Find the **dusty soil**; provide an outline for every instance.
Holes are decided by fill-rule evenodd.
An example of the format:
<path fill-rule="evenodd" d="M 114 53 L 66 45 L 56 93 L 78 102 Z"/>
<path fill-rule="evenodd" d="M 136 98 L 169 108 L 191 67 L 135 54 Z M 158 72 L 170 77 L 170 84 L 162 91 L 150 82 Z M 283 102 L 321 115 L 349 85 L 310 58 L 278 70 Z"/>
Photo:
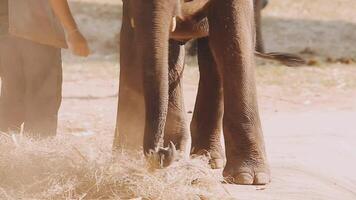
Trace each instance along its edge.
<path fill-rule="evenodd" d="M 345 199 L 356 200 L 356 124 L 356 63 L 352 61 L 347 64 L 331 60 L 341 58 L 356 59 L 356 13 L 356 3 L 352 0 L 317 0 L 311 1 L 273 0 L 264 12 L 264 34 L 268 51 L 284 51 L 299 53 L 310 61 L 310 65 L 297 68 L 287 68 L 275 63 L 258 60 L 257 72 L 259 101 L 268 154 L 272 169 L 272 184 L 263 187 L 224 185 L 232 197 L 238 199 L 292 199 Z M 121 9 L 119 0 L 72 0 L 71 5 L 81 28 L 88 37 L 94 53 L 87 59 L 74 58 L 65 51 L 64 62 L 64 98 L 60 113 L 59 134 L 84 135 L 88 134 L 100 138 L 113 138 L 115 124 L 119 68 L 117 51 Z M 194 62 L 190 62 L 185 73 L 185 98 L 188 112 L 193 110 L 199 74 Z M 111 141 L 104 144 L 110 146 Z"/>

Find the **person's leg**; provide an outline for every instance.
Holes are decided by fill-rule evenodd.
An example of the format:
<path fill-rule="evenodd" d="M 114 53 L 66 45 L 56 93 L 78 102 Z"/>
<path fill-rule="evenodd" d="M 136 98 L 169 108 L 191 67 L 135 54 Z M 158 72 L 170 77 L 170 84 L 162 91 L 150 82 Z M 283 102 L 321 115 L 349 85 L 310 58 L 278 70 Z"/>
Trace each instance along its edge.
<path fill-rule="evenodd" d="M 43 138 L 56 135 L 58 112 L 61 103 L 62 73 L 61 50 L 50 46 L 38 44 L 23 39 L 21 44 L 23 48 L 24 68 L 26 86 L 25 101 L 26 109 L 24 127 L 25 134 L 37 138 Z"/>
<path fill-rule="evenodd" d="M 13 37 L 6 37 L 8 36 L 0 38 L 0 58 L 1 80 L 0 112 L 0 131 L 8 133 L 9 132 L 15 132 L 19 133 L 21 129 L 21 126 L 24 120 L 24 113 L 25 109 L 24 104 L 24 99 L 25 87 L 24 80 L 23 65 L 21 57 L 21 53 L 17 45 L 17 39 Z"/>

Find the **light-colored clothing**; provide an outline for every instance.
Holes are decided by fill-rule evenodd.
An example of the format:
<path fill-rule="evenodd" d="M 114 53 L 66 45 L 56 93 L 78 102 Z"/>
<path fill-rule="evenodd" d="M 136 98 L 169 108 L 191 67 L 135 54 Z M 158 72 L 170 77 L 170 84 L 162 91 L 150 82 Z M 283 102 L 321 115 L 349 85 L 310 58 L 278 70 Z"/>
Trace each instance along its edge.
<path fill-rule="evenodd" d="M 61 48 L 66 48 L 67 46 L 63 29 L 53 12 L 49 0 L 0 0 L 0 64 L 1 80 L 0 111 L 0 131 L 4 132 L 13 131 L 18 132 L 23 123 L 25 134 L 36 137 L 44 137 L 56 135 L 58 116 L 58 111 L 61 103 L 62 75 Z"/>
<path fill-rule="evenodd" d="M 13 131 L 18 132 L 23 122 L 25 134 L 36 137 L 40 137 L 55 136 L 57 127 L 57 115 L 61 102 L 62 73 L 61 50 L 57 48 L 48 45 L 44 45 L 24 39 L 12 36 L 0 37 L 0 58 L 1 78 L 2 82 L 1 86 L 0 107 L 0 131 L 4 132 Z"/>
<path fill-rule="evenodd" d="M 8 0 L 0 0 L 0 37 L 7 35 L 8 31 L 9 20 L 8 17 Z"/>
<path fill-rule="evenodd" d="M 8 0 L 9 6 L 9 31 L 11 35 L 22 38 L 30 40 L 38 43 L 53 46 L 59 48 L 67 48 L 64 31 L 59 21 L 56 17 L 50 5 L 50 0 Z"/>

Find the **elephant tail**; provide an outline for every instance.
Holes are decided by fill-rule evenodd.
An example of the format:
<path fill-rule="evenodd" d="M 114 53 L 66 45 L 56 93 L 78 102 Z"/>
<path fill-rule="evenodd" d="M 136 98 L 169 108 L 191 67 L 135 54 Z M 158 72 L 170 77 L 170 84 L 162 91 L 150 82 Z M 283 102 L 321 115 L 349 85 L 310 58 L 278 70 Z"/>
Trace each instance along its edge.
<path fill-rule="evenodd" d="M 275 52 L 265 53 L 261 53 L 256 51 L 255 54 L 258 57 L 266 59 L 273 60 L 277 61 L 289 67 L 296 67 L 307 64 L 306 63 L 306 61 L 302 58 L 296 55 L 287 53 Z"/>

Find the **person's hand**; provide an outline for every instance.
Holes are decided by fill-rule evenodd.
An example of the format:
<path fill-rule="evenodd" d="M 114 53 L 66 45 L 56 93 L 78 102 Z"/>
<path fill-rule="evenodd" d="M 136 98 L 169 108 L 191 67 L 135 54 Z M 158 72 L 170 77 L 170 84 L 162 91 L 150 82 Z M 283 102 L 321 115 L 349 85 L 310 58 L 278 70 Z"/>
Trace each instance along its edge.
<path fill-rule="evenodd" d="M 67 33 L 67 41 L 69 49 L 71 50 L 73 54 L 79 56 L 86 57 L 90 54 L 90 50 L 87 41 L 80 31 L 76 29 Z"/>

